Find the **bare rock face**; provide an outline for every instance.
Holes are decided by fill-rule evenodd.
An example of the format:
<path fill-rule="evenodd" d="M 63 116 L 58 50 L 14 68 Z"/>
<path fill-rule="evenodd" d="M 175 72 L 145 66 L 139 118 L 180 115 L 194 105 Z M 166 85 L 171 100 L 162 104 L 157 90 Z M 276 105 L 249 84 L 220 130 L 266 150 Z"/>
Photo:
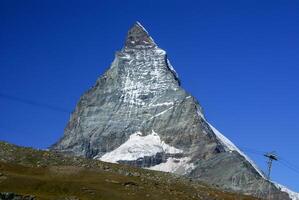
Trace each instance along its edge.
<path fill-rule="evenodd" d="M 124 48 L 116 54 L 115 58 L 109 69 L 97 80 L 95 85 L 81 97 L 65 129 L 64 135 L 57 143 L 52 146 L 52 150 L 59 151 L 78 156 L 98 159 L 109 162 L 123 163 L 155 170 L 166 171 L 192 177 L 223 188 L 260 197 L 267 197 L 269 189 L 271 190 L 271 199 L 289 199 L 288 195 L 277 189 L 273 184 L 266 181 L 261 172 L 255 167 L 253 163 L 222 135 L 206 121 L 202 109 L 196 99 L 184 90 L 181 86 L 177 75 L 167 58 L 166 52 L 158 47 L 154 41 L 140 24 L 136 23 L 129 31 Z"/>

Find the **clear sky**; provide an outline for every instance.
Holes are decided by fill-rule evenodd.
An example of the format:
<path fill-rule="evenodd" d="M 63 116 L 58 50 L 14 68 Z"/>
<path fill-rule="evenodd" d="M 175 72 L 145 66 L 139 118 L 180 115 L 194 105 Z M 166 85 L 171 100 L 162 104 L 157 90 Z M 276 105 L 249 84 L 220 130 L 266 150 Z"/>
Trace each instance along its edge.
<path fill-rule="evenodd" d="M 80 95 L 94 84 L 96 79 L 112 62 L 115 51 L 121 49 L 128 29 L 137 20 L 143 24 L 159 46 L 167 51 L 169 58 L 180 77 L 183 87 L 197 98 L 204 108 L 207 119 L 259 164 L 261 169 L 266 170 L 266 160 L 262 157 L 263 152 L 275 150 L 282 160 L 274 163 L 272 175 L 273 179 L 299 192 L 299 51 L 299 0 L 257 0 L 173 1 L 124 1 L 113 1 L 29 0 L 24 1 L 10 0 L 1 0 L 0 5 L 0 139 L 16 144 L 41 148 L 46 148 L 58 140 Z"/>

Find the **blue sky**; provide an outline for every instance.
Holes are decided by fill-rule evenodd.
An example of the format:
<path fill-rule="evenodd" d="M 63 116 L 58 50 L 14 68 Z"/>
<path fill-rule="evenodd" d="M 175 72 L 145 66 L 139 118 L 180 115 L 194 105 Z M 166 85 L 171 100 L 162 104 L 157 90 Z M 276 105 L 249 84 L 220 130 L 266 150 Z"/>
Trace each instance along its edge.
<path fill-rule="evenodd" d="M 261 169 L 266 169 L 266 161 L 261 154 L 263 152 L 275 150 L 283 161 L 274 163 L 272 175 L 273 179 L 299 192 L 299 90 L 299 2 L 294 0 L 286 1 L 282 0 L 206 1 L 107 1 L 90 1 L 32 0 L 22 1 L 10 0 L 0 2 L 0 139 L 21 145 L 45 148 L 54 143 L 62 134 L 70 114 L 82 93 L 92 86 L 97 78 L 112 62 L 115 51 L 122 48 L 127 30 L 137 20 L 143 24 L 159 46 L 167 51 L 169 58 L 179 75 L 184 88 L 195 96 L 204 108 L 207 119 L 259 164 Z M 286 167 L 285 162 L 291 163 Z"/>

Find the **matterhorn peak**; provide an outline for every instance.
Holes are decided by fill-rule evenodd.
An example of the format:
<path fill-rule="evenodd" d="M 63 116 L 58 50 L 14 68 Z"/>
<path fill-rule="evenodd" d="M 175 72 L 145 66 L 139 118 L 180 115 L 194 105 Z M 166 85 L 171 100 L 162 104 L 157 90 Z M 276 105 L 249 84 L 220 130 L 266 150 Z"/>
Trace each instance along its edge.
<path fill-rule="evenodd" d="M 68 154 L 101 160 L 107 162 L 117 163 L 178 174 L 218 186 L 224 189 L 253 195 L 260 198 L 268 198 L 269 187 L 271 191 L 271 200 L 291 200 L 283 188 L 277 186 L 265 179 L 264 175 L 253 162 L 230 141 L 207 121 L 197 100 L 181 87 L 175 71 L 167 58 L 167 53 L 159 48 L 142 25 L 137 22 L 128 31 L 125 47 L 115 54 L 115 58 L 110 67 L 97 81 L 94 86 L 81 97 L 65 129 L 63 137 L 50 149 Z"/>
<path fill-rule="evenodd" d="M 131 48 L 142 49 L 153 48 L 157 46 L 154 41 L 143 26 L 138 22 L 134 22 L 136 23 L 129 29 L 126 40 L 125 47 L 126 48 Z"/>

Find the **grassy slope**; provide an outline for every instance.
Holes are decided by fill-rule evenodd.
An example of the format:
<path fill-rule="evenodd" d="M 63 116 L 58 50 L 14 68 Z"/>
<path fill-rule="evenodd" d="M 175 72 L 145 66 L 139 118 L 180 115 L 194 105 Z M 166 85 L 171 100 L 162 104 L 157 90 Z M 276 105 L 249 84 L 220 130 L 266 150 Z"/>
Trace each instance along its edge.
<path fill-rule="evenodd" d="M 15 192 L 21 194 L 29 194 L 34 195 L 39 199 L 69 199 L 126 200 L 138 200 L 142 199 L 161 200 L 165 199 L 178 200 L 198 199 L 211 200 L 221 199 L 225 200 L 234 199 L 253 200 L 254 198 L 220 191 L 198 182 L 166 173 L 152 171 L 121 165 L 106 163 L 99 161 L 92 160 L 75 157 L 70 157 L 57 153 L 46 151 L 36 150 L 29 148 L 18 147 L 4 142 L 0 142 L 0 192 Z"/>

